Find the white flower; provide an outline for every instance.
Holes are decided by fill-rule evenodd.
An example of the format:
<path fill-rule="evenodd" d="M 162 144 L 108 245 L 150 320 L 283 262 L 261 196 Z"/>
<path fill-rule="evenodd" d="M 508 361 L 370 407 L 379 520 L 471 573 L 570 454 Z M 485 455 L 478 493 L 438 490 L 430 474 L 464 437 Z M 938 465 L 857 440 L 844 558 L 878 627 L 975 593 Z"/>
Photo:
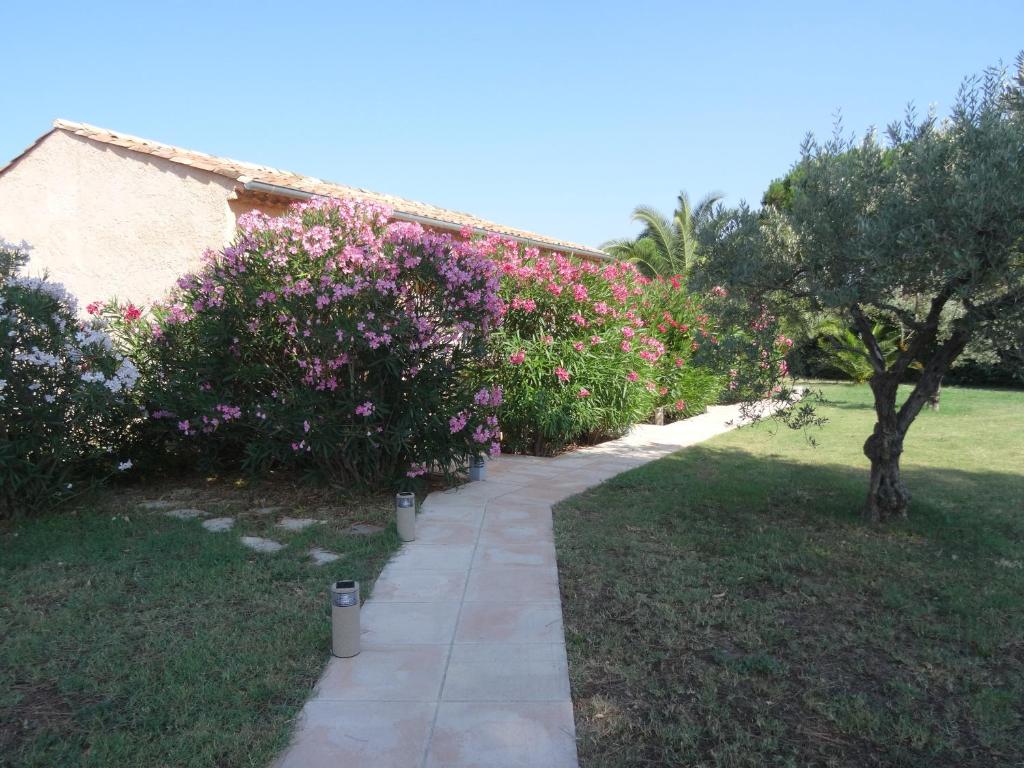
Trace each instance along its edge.
<path fill-rule="evenodd" d="M 139 373 L 133 362 L 127 359 L 122 359 L 121 363 L 112 378 L 105 382 L 105 385 L 111 392 L 115 393 L 133 388 L 139 377 Z"/>
<path fill-rule="evenodd" d="M 118 471 L 125 471 L 132 468 L 133 465 L 131 460 L 127 460 L 118 464 Z"/>
<path fill-rule="evenodd" d="M 53 282 L 37 277 L 10 277 L 6 282 L 6 286 L 14 286 L 28 290 L 42 293 L 65 306 L 71 314 L 77 315 L 78 311 L 77 300 L 66 289 L 63 284 Z"/>
<path fill-rule="evenodd" d="M 60 362 L 59 358 L 51 354 L 41 350 L 37 347 L 33 346 L 30 352 L 16 354 L 14 359 L 34 365 L 55 368 L 59 366 Z"/>
<path fill-rule="evenodd" d="M 46 394 L 45 396 L 44 394 L 44 400 L 48 403 L 54 403 L 56 399 L 54 395 L 50 394 Z"/>
<path fill-rule="evenodd" d="M 75 338 L 80 347 L 95 346 L 105 350 L 111 350 L 113 346 L 112 340 L 108 334 L 101 329 L 95 328 L 86 328 L 75 333 Z"/>

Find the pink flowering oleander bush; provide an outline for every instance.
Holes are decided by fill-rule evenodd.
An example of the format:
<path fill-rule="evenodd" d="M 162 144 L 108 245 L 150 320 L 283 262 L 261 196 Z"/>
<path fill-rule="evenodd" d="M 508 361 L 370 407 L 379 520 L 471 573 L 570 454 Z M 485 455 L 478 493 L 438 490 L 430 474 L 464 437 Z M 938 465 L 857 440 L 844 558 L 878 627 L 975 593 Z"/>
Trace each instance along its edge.
<path fill-rule="evenodd" d="M 723 383 L 720 376 L 692 364 L 693 355 L 703 343 L 712 343 L 707 319 L 679 282 L 652 283 L 627 262 L 600 264 L 557 254 L 545 254 L 496 237 L 484 241 L 502 274 L 501 294 L 505 305 L 504 323 L 491 335 L 489 360 L 481 372 L 489 383 L 502 386 L 505 395 L 501 413 L 504 446 L 511 451 L 549 454 L 571 444 L 618 436 L 635 423 L 648 420 L 659 406 L 676 415 L 699 413 L 717 397 Z"/>
<path fill-rule="evenodd" d="M 723 324 L 708 306 L 715 300 L 714 295 L 703 297 L 688 290 L 679 275 L 668 278 L 657 277 L 648 283 L 642 305 L 649 335 L 656 343 L 654 352 L 664 350 L 659 356 L 642 353 L 654 370 L 651 377 L 658 383 L 658 407 L 663 409 L 666 423 L 704 412 L 709 405 L 719 402 L 726 383 L 720 352 Z"/>
<path fill-rule="evenodd" d="M 21 274 L 28 256 L 24 246 L 14 246 L 0 240 L 0 517 L 43 509 L 67 499 L 95 483 L 132 466 L 121 452 L 125 444 L 123 438 L 139 411 L 130 398 L 139 374 L 132 362 L 116 351 L 102 321 L 80 322 L 76 300 L 58 283 Z"/>
<path fill-rule="evenodd" d="M 496 411 L 502 400 L 500 385 L 476 386 L 461 372 L 484 354 L 487 334 L 501 319 L 497 271 L 479 243 L 405 223 L 388 223 L 389 210 L 371 204 L 318 199 L 293 206 L 287 215 L 275 219 L 256 212 L 241 216 L 236 241 L 220 253 L 208 253 L 201 271 L 182 277 L 168 299 L 144 318 L 119 305 L 92 308 L 116 321 L 121 339 L 137 356 L 144 380 L 149 439 L 184 458 L 215 466 L 241 466 L 255 472 L 276 468 L 308 470 L 340 483 L 380 486 L 466 465 L 475 456 L 499 451 Z"/>

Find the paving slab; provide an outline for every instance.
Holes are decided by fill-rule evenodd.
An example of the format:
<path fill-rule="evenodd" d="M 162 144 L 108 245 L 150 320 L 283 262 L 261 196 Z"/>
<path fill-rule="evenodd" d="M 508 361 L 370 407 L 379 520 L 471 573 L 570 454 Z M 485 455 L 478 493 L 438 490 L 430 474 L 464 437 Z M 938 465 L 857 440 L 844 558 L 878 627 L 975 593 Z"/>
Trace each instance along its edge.
<path fill-rule="evenodd" d="M 518 541 L 513 543 L 503 542 L 495 543 L 485 540 L 480 540 L 473 561 L 473 568 L 508 566 L 545 566 L 556 567 L 556 557 L 554 544 L 550 541 Z M 494 535 L 490 530 L 487 534 Z"/>
<path fill-rule="evenodd" d="M 240 539 L 242 544 L 258 552 L 265 553 L 273 553 L 282 549 L 285 545 L 279 542 L 261 537 L 249 536 L 244 536 Z"/>
<path fill-rule="evenodd" d="M 179 506 L 181 502 L 170 500 L 148 500 L 140 502 L 136 505 L 145 510 L 152 511 L 158 511 L 171 509 Z"/>
<path fill-rule="evenodd" d="M 479 532 L 479 523 L 468 521 L 428 520 L 421 516 L 418 520 L 415 531 L 415 540 L 420 543 L 439 544 L 451 544 L 470 545 L 475 542 Z"/>
<path fill-rule="evenodd" d="M 460 602 L 465 592 L 469 574 L 458 571 L 403 570 L 379 576 L 373 587 L 372 596 L 373 602 L 397 602 L 401 603 L 418 602 Z"/>
<path fill-rule="evenodd" d="M 466 703 L 446 702 L 440 703 L 425 766 L 432 768 L 576 768 L 577 760 L 572 702 L 567 700 L 559 702 L 530 702 Z"/>
<path fill-rule="evenodd" d="M 407 603 L 374 601 L 365 603 L 361 612 L 362 645 L 366 646 L 376 644 L 451 644 L 461 607 L 458 602 Z"/>
<path fill-rule="evenodd" d="M 319 547 L 312 547 L 308 553 L 312 560 L 314 565 L 322 565 L 337 561 L 343 556 L 341 555 Z"/>
<path fill-rule="evenodd" d="M 553 458 L 506 456 L 488 462 L 488 479 L 428 495 L 419 508 L 416 541 L 404 544 L 383 570 L 362 610 L 362 652 L 351 659 L 331 659 L 279 767 L 417 768 L 577 768 L 573 713 L 565 649 L 551 508 L 551 504 L 654 459 L 738 426 L 739 406 L 711 408 L 707 414 L 665 426 L 639 425 L 620 439 Z"/>
<path fill-rule="evenodd" d="M 453 645 L 441 698 L 446 701 L 567 701 L 570 695 L 567 661 L 564 644 L 560 642 L 548 643 L 457 643 Z"/>
<path fill-rule="evenodd" d="M 262 507 L 256 507 L 249 510 L 250 513 L 263 516 L 264 515 L 271 515 L 276 514 L 284 510 L 284 507 L 278 506 L 264 506 Z"/>
<path fill-rule="evenodd" d="M 188 520 L 208 516 L 207 512 L 203 510 L 192 508 L 181 508 L 163 512 L 166 516 L 181 520 Z"/>
<path fill-rule="evenodd" d="M 361 651 L 359 664 L 351 664 L 348 659 L 332 658 L 317 687 L 316 699 L 326 701 L 409 701 L 436 702 L 441 688 L 449 653 L 449 646 L 436 644 L 410 645 L 382 645 L 369 646 Z"/>
<path fill-rule="evenodd" d="M 428 508 L 425 503 L 421 509 L 421 515 L 429 514 L 431 520 L 463 522 L 478 525 L 484 520 L 484 505 L 478 501 L 454 503 L 449 506 L 444 504 L 443 500 L 436 502 Z M 418 517 L 418 525 L 422 518 Z"/>
<path fill-rule="evenodd" d="M 321 520 L 310 518 L 294 518 L 286 516 L 276 523 L 276 527 L 289 531 L 300 531 L 322 522 Z"/>
<path fill-rule="evenodd" d="M 469 574 L 464 597 L 466 601 L 491 603 L 510 602 L 541 603 L 546 602 L 560 603 L 557 567 L 539 567 L 517 566 L 515 567 L 475 567 Z"/>
<path fill-rule="evenodd" d="M 468 602 L 463 604 L 454 641 L 475 643 L 486 642 L 506 643 L 515 642 L 521 643 L 532 642 L 550 643 L 564 641 L 560 604 L 544 602 Z"/>
<path fill-rule="evenodd" d="M 232 517 L 219 517 L 202 521 L 202 526 L 207 530 L 213 532 L 224 532 L 230 530 L 233 526 L 236 520 Z"/>
<path fill-rule="evenodd" d="M 436 702 L 404 702 L 386 701 L 370 702 L 328 701 L 314 698 L 304 707 L 292 745 L 277 764 L 277 768 L 404 768 L 422 765 L 423 758 L 433 727 L 437 706 Z"/>
<path fill-rule="evenodd" d="M 415 542 L 403 545 L 386 567 L 390 570 L 417 570 L 468 571 L 475 552 L 475 544 L 431 544 Z"/>

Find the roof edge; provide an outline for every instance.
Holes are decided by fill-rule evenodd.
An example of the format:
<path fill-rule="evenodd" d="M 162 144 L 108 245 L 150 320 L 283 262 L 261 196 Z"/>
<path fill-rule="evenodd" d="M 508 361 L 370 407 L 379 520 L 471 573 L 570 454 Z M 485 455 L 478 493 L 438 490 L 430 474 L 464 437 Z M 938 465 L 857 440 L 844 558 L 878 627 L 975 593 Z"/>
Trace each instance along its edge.
<path fill-rule="evenodd" d="M 475 234 L 484 235 L 497 235 L 533 247 L 549 251 L 558 251 L 579 256 L 602 263 L 612 261 L 613 257 L 603 252 L 580 248 L 558 247 L 533 238 L 494 231 L 481 227 L 469 227 L 440 219 L 402 210 L 395 208 L 392 217 L 399 220 L 408 221 L 453 231 L 461 231 L 468 228 Z M 245 191 L 260 192 L 292 199 L 306 200 L 319 196 L 307 191 L 284 186 L 241 177 L 242 187 Z"/>
<path fill-rule="evenodd" d="M 4 165 L 0 167 L 0 177 L 11 169 L 42 142 L 46 138 L 57 130 L 56 125 L 36 138 L 30 145 Z"/>
<path fill-rule="evenodd" d="M 152 155 L 179 164 L 206 171 L 243 185 L 245 189 L 254 189 L 258 185 L 264 187 L 264 191 L 298 199 L 319 195 L 344 199 L 348 190 L 352 199 L 375 199 L 384 203 L 403 219 L 428 222 L 435 227 L 458 231 L 467 226 L 479 233 L 494 234 L 547 250 L 580 256 L 592 261 L 605 262 L 614 260 L 609 254 L 580 244 L 507 226 L 466 213 L 336 183 L 256 164 L 213 155 L 57 117 L 50 130 L 43 134 L 30 146 L 0 169 L 0 175 L 12 167 L 55 131 L 60 130 L 96 143 L 113 145 L 141 155 Z M 294 178 L 309 188 L 305 189 L 259 180 L 261 176 L 283 180 Z M 313 192 L 319 185 L 331 191 Z M 437 214 L 452 216 L 454 220 L 443 218 Z M 408 203 L 410 210 L 403 210 L 403 203 Z"/>

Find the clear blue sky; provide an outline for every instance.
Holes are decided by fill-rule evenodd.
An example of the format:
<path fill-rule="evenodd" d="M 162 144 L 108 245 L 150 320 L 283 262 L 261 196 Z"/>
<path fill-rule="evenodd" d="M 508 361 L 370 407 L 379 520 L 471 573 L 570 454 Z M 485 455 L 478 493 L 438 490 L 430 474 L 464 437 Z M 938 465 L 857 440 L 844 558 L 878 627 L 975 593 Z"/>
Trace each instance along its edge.
<path fill-rule="evenodd" d="M 592 245 L 637 231 L 628 214 L 641 201 L 669 210 L 682 187 L 696 198 L 713 189 L 755 202 L 769 181 L 787 171 L 807 130 L 828 134 L 835 111 L 841 107 L 848 130 L 859 132 L 901 116 L 906 102 L 947 108 L 963 76 L 1002 59 L 1009 65 L 1024 42 L 1024 1 L 728 3 L 664 2 L 318 2 L 26 2 L 3 0 L 0 15 L 4 41 L 0 77 L 0 157 L 5 161 L 22 150 L 58 116 L 461 210 L 511 225 Z"/>

